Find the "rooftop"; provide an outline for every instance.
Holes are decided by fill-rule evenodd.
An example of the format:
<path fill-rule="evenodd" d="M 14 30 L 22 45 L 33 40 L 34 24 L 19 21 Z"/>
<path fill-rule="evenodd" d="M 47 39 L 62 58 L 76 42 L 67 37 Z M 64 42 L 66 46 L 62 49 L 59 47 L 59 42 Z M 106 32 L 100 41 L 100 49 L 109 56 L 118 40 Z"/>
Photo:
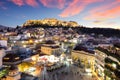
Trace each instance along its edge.
<path fill-rule="evenodd" d="M 10 53 L 6 54 L 7 55 L 3 58 L 3 62 L 16 62 L 21 60 L 21 59 L 18 54 Z"/>
<path fill-rule="evenodd" d="M 115 43 L 114 46 L 120 48 L 120 43 Z"/>
<path fill-rule="evenodd" d="M 79 44 L 80 45 L 78 45 L 73 49 L 79 51 L 84 51 L 89 53 L 94 54 L 94 51 L 90 50 L 89 50 L 85 47 L 84 47 Z"/>
<path fill-rule="evenodd" d="M 44 45 L 42 46 L 53 48 L 54 49 L 55 48 L 59 48 L 59 46 L 57 45 Z"/>
<path fill-rule="evenodd" d="M 54 44 L 56 43 L 52 40 L 48 40 L 44 43 L 47 44 Z"/>

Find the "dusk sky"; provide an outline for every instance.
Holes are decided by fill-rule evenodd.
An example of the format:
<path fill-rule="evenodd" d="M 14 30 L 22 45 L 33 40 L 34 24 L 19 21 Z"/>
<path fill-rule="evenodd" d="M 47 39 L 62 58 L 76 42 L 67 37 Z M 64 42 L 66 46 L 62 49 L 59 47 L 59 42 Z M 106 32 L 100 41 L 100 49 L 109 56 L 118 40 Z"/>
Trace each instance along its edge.
<path fill-rule="evenodd" d="M 53 18 L 56 18 L 62 20 L 71 21 L 75 21 L 79 23 L 81 25 L 83 25 L 87 27 L 94 27 L 113 28 L 120 29 L 120 0 L 0 0 L 0 25 L 10 26 L 11 27 L 15 27 L 18 25 L 22 25 L 26 20 L 35 19 Z"/>

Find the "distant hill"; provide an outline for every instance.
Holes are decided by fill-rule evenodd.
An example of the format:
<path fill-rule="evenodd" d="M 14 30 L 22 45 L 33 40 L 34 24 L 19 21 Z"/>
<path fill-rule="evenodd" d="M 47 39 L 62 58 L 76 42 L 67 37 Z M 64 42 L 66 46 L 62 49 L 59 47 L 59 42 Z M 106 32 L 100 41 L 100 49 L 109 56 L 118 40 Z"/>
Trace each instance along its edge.
<path fill-rule="evenodd" d="M 13 29 L 15 28 L 7 26 L 1 25 L 0 24 L 0 29 L 9 28 Z"/>
<path fill-rule="evenodd" d="M 0 25 L 0 32 L 9 31 L 14 31 L 12 30 L 16 28 L 14 28 L 2 25 Z"/>
<path fill-rule="evenodd" d="M 0 29 L 9 28 L 6 26 L 0 25 Z"/>
<path fill-rule="evenodd" d="M 102 34 L 107 37 L 116 36 L 116 37 L 120 37 L 120 30 L 119 29 L 105 28 L 93 28 L 81 27 L 82 28 L 78 28 L 75 30 L 79 33 L 84 33 L 89 34 L 93 33 L 97 35 Z"/>

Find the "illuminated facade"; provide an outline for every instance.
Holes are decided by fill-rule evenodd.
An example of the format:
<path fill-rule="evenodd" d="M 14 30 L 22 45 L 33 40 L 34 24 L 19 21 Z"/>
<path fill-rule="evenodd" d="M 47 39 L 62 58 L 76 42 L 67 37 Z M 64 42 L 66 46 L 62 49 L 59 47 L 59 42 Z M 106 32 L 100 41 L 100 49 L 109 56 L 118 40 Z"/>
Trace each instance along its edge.
<path fill-rule="evenodd" d="M 45 54 L 50 55 L 54 54 L 55 55 L 59 55 L 59 54 L 61 51 L 60 47 L 55 45 L 51 46 L 46 46 L 48 45 L 44 46 L 41 46 L 41 52 Z"/>
<path fill-rule="evenodd" d="M 105 68 L 105 59 L 107 56 L 105 53 L 96 49 L 95 52 L 95 58 L 96 56 L 95 61 L 95 71 L 97 75 L 97 76 L 101 78 L 101 80 L 104 80 L 104 76 L 105 76 L 104 72 Z"/>

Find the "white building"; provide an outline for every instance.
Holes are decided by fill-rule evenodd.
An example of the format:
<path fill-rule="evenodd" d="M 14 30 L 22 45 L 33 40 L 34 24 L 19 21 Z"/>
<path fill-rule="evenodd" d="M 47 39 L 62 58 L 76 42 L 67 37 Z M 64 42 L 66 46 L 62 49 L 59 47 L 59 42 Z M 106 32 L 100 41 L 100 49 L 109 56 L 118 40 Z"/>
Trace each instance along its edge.
<path fill-rule="evenodd" d="M 7 40 L 0 40 L 0 46 L 7 46 Z"/>
<path fill-rule="evenodd" d="M 5 52 L 3 48 L 0 48 L 0 69 L 2 66 L 2 59 L 4 55 L 5 57 Z"/>

